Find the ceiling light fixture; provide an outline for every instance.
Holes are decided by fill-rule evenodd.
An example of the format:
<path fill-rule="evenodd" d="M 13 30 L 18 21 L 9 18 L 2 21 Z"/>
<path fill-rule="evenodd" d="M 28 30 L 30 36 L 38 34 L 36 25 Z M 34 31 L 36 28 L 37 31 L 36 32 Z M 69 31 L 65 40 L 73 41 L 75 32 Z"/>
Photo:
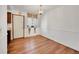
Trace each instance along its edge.
<path fill-rule="evenodd" d="M 42 6 L 41 4 L 38 12 L 39 15 L 41 15 L 43 14 Z"/>

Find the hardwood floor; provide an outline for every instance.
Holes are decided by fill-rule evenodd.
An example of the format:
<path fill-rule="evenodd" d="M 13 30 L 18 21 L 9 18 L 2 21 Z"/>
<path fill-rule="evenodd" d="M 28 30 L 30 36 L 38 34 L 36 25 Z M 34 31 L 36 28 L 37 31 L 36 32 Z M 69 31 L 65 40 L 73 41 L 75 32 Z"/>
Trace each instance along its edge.
<path fill-rule="evenodd" d="M 23 39 L 15 39 L 12 41 L 10 43 L 8 47 L 8 53 L 11 54 L 79 54 L 79 52 L 65 46 L 54 41 L 44 37 L 40 35 L 32 37 L 28 37 Z"/>

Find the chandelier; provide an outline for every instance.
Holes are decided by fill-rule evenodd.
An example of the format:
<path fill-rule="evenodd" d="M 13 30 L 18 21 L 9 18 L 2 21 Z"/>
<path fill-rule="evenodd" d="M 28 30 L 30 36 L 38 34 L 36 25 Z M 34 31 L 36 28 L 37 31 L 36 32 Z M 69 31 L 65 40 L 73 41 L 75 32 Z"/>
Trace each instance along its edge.
<path fill-rule="evenodd" d="M 44 14 L 43 13 L 42 5 L 40 5 L 38 13 L 40 15 Z"/>

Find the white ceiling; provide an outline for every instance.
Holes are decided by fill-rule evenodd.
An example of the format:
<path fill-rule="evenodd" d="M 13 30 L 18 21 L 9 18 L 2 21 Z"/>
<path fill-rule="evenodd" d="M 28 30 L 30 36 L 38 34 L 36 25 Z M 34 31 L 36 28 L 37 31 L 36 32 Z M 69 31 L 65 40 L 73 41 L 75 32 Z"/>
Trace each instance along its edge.
<path fill-rule="evenodd" d="M 8 10 L 14 10 L 24 12 L 37 12 L 39 10 L 40 6 L 41 5 L 8 5 L 7 9 L 8 7 Z M 47 12 L 47 11 L 55 8 L 59 6 L 53 5 L 42 5 L 42 8 L 43 12 Z"/>

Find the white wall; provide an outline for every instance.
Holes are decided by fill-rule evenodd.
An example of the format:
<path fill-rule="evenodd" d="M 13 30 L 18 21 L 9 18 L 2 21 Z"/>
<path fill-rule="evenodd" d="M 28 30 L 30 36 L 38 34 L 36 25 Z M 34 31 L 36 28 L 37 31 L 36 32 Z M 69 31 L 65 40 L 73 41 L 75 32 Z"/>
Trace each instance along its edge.
<path fill-rule="evenodd" d="M 59 7 L 55 9 L 50 11 L 46 14 L 45 15 L 42 19 L 41 26 L 41 33 L 42 35 L 47 37 L 60 43 L 70 47 L 79 51 L 79 6 L 62 6 L 60 7 Z"/>
<path fill-rule="evenodd" d="M 7 9 L 6 11 L 6 6 L 1 6 L 0 4 L 0 54 L 8 53 L 7 52 L 7 24 L 6 13 Z"/>

